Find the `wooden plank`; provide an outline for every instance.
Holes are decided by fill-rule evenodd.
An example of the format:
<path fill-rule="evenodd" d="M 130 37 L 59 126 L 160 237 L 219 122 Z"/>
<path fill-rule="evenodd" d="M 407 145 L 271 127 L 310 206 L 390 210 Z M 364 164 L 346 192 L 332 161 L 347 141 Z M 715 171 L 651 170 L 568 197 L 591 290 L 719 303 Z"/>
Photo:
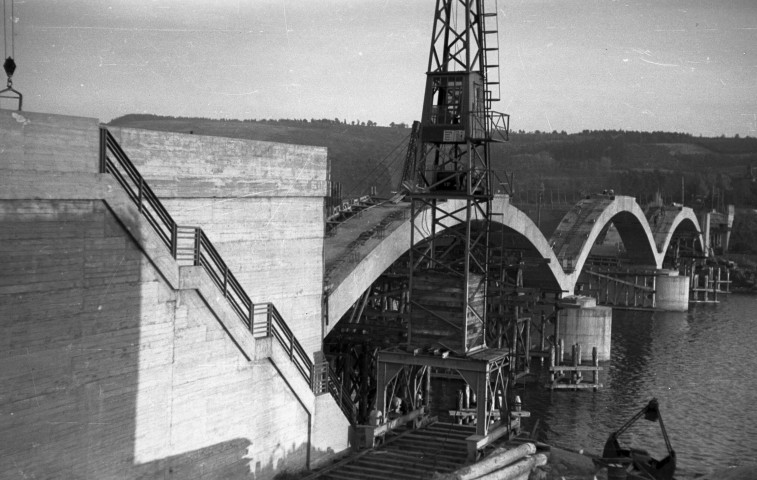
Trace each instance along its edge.
<path fill-rule="evenodd" d="M 559 366 L 549 367 L 549 371 L 564 371 L 568 372 L 573 371 L 593 371 L 597 370 L 600 371 L 604 368 L 600 366 L 580 366 L 565 365 Z"/>
<path fill-rule="evenodd" d="M 548 387 L 552 389 L 565 390 L 570 390 L 593 389 L 602 388 L 604 384 L 600 383 L 596 384 L 586 383 L 572 384 L 562 383 L 557 384 L 553 384 Z"/>

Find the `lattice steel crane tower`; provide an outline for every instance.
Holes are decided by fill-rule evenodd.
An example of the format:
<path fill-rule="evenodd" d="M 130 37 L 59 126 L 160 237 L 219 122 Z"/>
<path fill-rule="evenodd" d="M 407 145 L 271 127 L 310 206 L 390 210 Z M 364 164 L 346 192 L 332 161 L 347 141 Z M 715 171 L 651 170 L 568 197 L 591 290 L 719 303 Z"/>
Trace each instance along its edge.
<path fill-rule="evenodd" d="M 498 101 L 500 91 L 498 29 L 496 0 L 437 0 L 435 14 L 421 122 L 415 124 L 403 176 L 403 185 L 411 202 L 412 228 L 409 261 L 409 283 L 408 344 L 422 346 L 434 343 L 460 354 L 467 354 L 486 347 L 487 288 L 489 264 L 489 226 L 493 196 L 489 146 L 494 142 L 506 141 L 509 133 L 509 116 L 492 110 L 493 102 Z M 453 219 L 461 224 L 456 230 L 444 228 Z"/>

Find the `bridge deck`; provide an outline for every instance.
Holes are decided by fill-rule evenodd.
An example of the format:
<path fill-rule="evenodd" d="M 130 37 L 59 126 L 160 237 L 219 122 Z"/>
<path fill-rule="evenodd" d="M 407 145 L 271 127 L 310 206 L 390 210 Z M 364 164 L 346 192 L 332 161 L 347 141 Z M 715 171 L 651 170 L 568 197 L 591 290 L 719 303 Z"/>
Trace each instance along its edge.
<path fill-rule="evenodd" d="M 339 284 L 349 270 L 341 267 L 350 262 L 356 262 L 385 238 L 392 228 L 400 224 L 410 212 L 409 204 L 405 203 L 394 204 L 389 201 L 366 209 L 338 226 L 334 232 L 325 239 L 324 249 L 326 277 L 323 284 Z"/>

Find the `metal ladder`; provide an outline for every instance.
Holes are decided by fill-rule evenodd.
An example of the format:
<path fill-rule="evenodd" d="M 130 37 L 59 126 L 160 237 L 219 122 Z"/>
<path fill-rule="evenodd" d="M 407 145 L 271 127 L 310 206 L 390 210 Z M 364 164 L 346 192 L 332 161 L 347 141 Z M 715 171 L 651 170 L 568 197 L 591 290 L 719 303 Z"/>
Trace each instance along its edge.
<path fill-rule="evenodd" d="M 481 18 L 483 57 L 483 72 L 485 76 L 486 106 L 486 110 L 491 110 L 493 103 L 500 100 L 501 93 L 500 86 L 499 57 L 498 16 L 497 0 L 482 0 L 482 7 Z"/>

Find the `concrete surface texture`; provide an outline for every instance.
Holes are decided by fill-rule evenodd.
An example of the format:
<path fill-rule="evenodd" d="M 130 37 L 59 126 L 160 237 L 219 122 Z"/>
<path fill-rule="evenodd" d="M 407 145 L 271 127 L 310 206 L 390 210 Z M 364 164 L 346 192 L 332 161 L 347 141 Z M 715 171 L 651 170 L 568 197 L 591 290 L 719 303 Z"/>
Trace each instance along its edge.
<path fill-rule="evenodd" d="M 325 148 L 134 129 L 112 128 L 113 135 L 178 223 L 201 226 L 255 303 L 274 302 L 309 355 L 321 348 L 321 309 L 323 276 L 324 198 L 328 193 L 327 153 Z"/>
<path fill-rule="evenodd" d="M 593 304 L 583 305 L 578 305 L 574 308 L 564 308 L 558 311 L 559 325 L 558 338 L 563 339 L 566 351 L 565 356 L 566 361 L 570 362 L 571 346 L 578 343 L 581 347 L 581 361 L 592 361 L 592 349 L 596 346 L 598 360 L 605 361 L 610 360 L 611 348 L 612 314 L 612 307 L 598 306 L 594 300 Z"/>
<path fill-rule="evenodd" d="M 193 267 L 179 267 L 131 201 L 111 176 L 97 174 L 98 123 L 94 120 L 40 114 L 0 111 L 0 138 L 9 153 L 0 158 L 0 344 L 0 478 L 271 478 L 279 471 L 301 469 L 347 447 L 347 421 L 328 395 L 316 398 L 280 346 L 253 339 L 204 272 Z"/>
<path fill-rule="evenodd" d="M 656 278 L 656 308 L 668 311 L 687 311 L 689 307 L 690 285 L 689 287 L 690 278 L 687 276 L 671 275 L 661 275 Z"/>

